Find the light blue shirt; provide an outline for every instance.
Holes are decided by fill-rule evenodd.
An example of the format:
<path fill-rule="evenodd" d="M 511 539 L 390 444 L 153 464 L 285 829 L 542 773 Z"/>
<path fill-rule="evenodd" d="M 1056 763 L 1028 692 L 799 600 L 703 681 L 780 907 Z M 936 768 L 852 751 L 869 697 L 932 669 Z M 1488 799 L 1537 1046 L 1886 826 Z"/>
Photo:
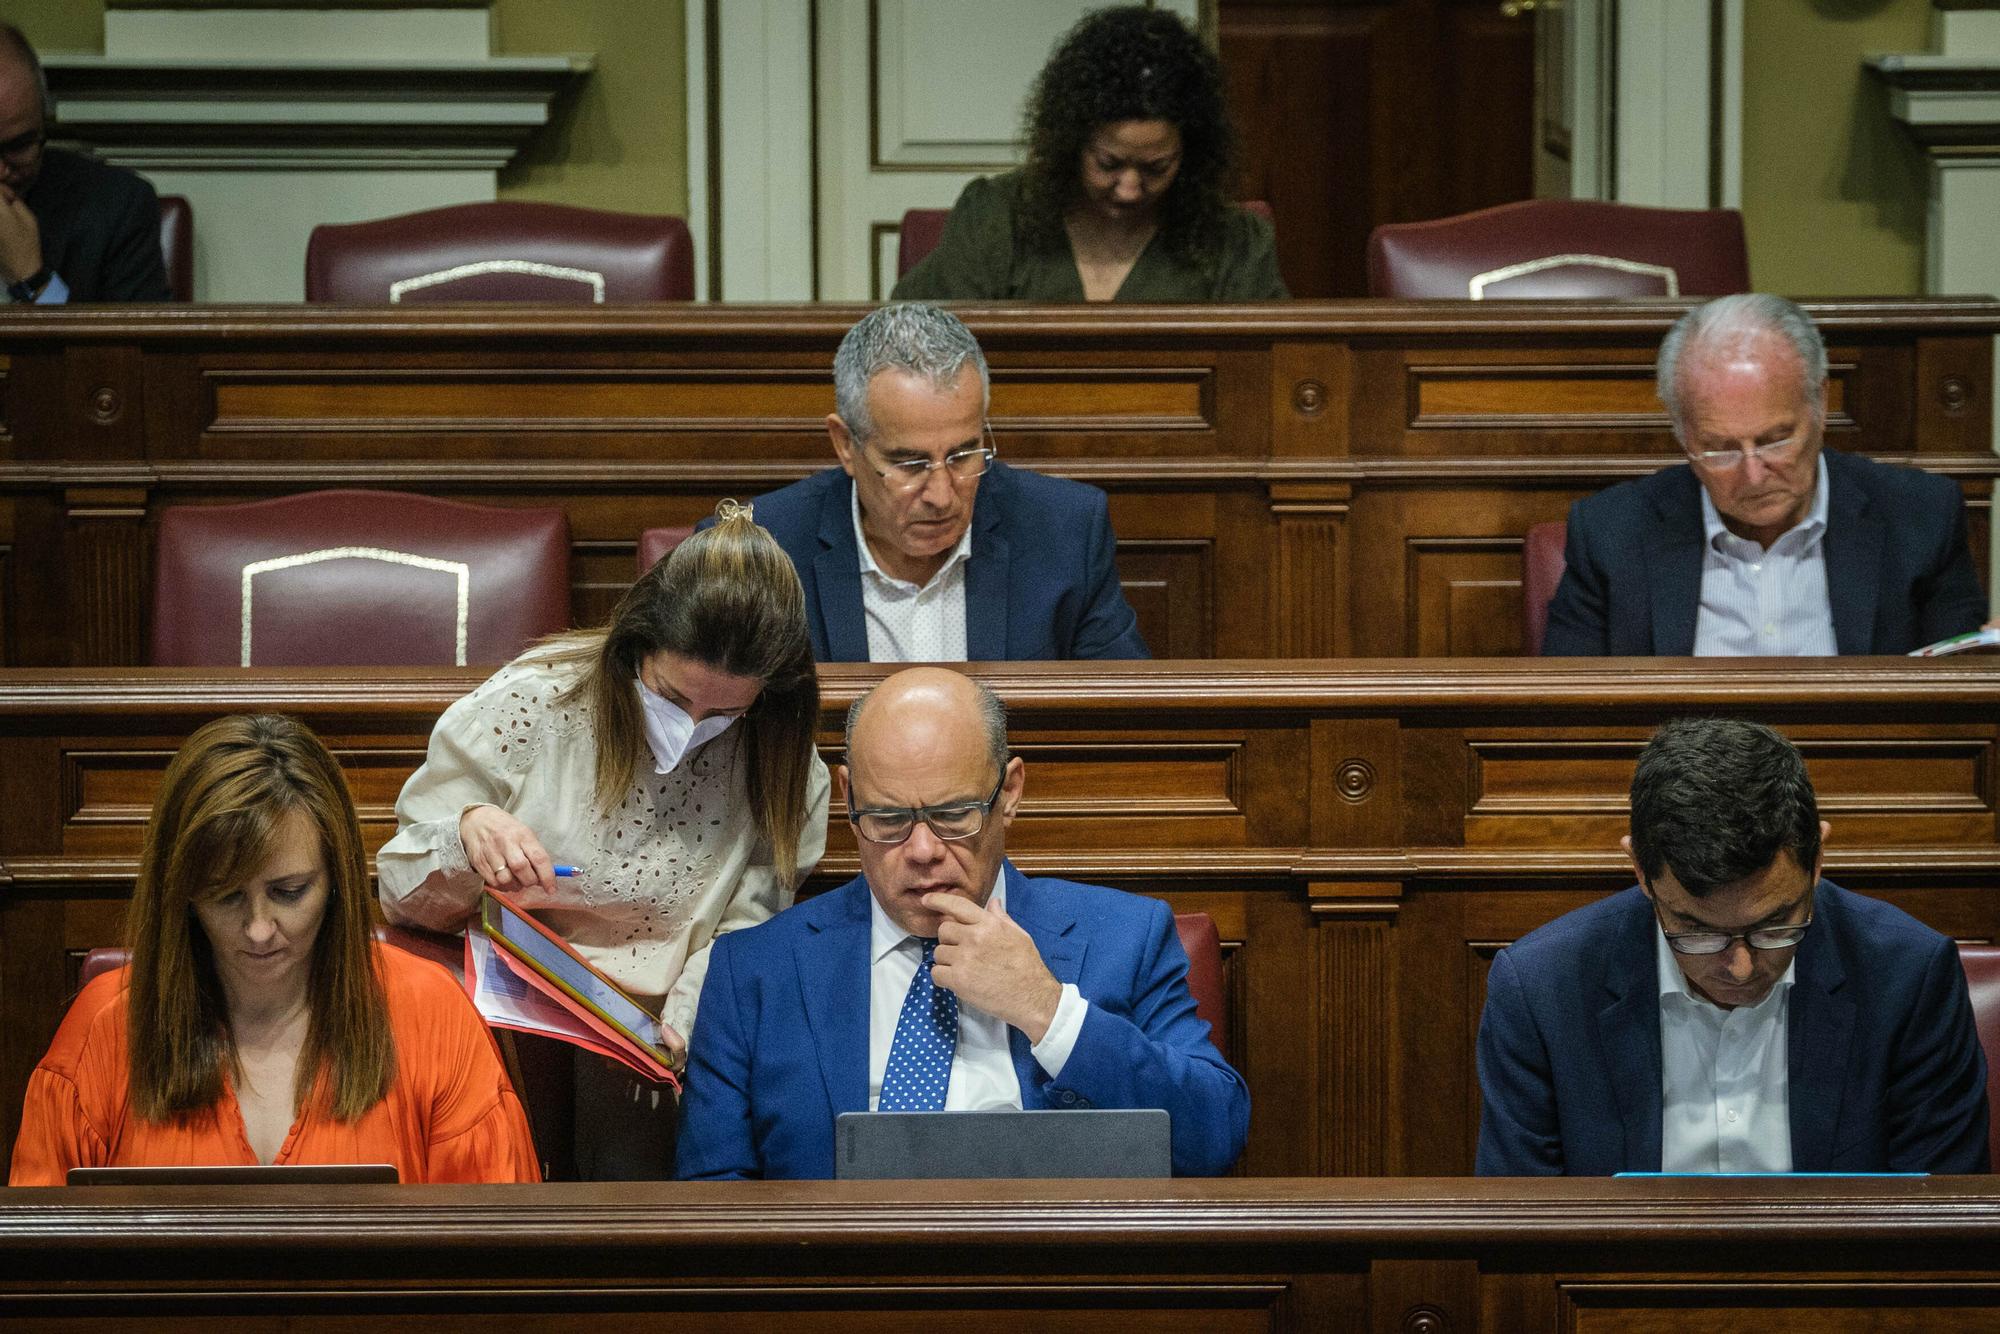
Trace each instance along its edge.
<path fill-rule="evenodd" d="M 1695 656 L 1832 656 L 1838 652 L 1832 620 L 1824 554 L 1829 485 L 1824 455 L 1817 462 L 1814 501 L 1805 519 L 1780 536 L 1769 549 L 1728 531 L 1705 487 L 1700 495 L 1705 533 L 1699 610 L 1694 650 Z"/>
<path fill-rule="evenodd" d="M 38 296 L 35 305 L 49 305 L 66 304 L 69 297 L 69 289 L 60 275 L 53 275 Z"/>

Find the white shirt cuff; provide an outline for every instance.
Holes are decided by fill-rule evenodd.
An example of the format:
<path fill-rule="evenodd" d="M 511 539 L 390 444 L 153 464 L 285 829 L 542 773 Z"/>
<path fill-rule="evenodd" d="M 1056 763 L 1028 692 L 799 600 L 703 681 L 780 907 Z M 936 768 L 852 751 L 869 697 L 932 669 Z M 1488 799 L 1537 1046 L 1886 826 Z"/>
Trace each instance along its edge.
<path fill-rule="evenodd" d="M 1038 1063 L 1052 1079 L 1059 1077 L 1078 1038 L 1088 1010 L 1088 1005 L 1076 985 L 1065 982 L 1056 1012 L 1042 1040 L 1030 1048 Z"/>

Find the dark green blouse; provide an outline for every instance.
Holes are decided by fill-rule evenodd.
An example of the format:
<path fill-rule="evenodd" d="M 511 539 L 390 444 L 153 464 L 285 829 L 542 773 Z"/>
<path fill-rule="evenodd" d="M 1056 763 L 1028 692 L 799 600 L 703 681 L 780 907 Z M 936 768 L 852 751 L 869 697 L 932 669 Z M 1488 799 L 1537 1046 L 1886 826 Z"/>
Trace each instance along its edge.
<path fill-rule="evenodd" d="M 949 215 L 936 249 L 894 285 L 893 299 L 942 300 L 1017 299 L 1044 302 L 1080 302 L 1086 299 L 1072 250 L 1026 250 L 1015 239 L 1014 217 L 1020 182 L 1018 172 L 968 182 Z M 1240 208 L 1233 210 L 1215 270 L 1206 273 L 1171 256 L 1157 233 L 1140 255 L 1113 299 L 1119 302 L 1190 302 L 1280 299 L 1289 296 L 1278 272 L 1272 227 L 1266 219 Z"/>

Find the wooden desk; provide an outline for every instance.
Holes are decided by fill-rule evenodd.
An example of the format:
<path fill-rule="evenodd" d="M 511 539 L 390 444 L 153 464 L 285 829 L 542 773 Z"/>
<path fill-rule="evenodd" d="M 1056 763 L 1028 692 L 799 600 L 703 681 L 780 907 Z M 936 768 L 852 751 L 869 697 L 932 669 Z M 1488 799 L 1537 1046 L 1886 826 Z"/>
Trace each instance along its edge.
<path fill-rule="evenodd" d="M 632 576 L 636 537 L 647 526 L 694 522 L 722 496 L 755 496 L 829 465 L 830 356 L 860 307 L 482 307 L 196 307 L 0 312 L 0 665 L 124 665 L 145 661 L 153 522 L 162 506 L 239 501 L 329 486 L 393 487 L 501 504 L 560 503 L 570 516 L 576 617 L 596 624 Z M 1109 490 L 1123 580 L 1155 654 L 1163 658 L 1478 655 L 1518 652 L 1520 540 L 1531 523 L 1562 518 L 1572 500 L 1679 458 L 1651 386 L 1654 350 L 1686 303 L 1349 302 L 1223 307 L 972 307 L 963 311 L 993 363 L 993 427 L 1003 457 Z M 1833 360 L 1828 443 L 1954 476 L 1970 498 L 1973 549 L 1984 570 L 1992 481 L 1992 346 L 2000 305 L 1988 300 L 1881 299 L 1813 303 Z"/>
<path fill-rule="evenodd" d="M 1231 1052 L 1253 1090 L 1252 1135 L 1242 1170 L 1254 1175 L 1421 1175 L 1469 1172 L 1478 1115 L 1471 1049 L 1492 953 L 1538 924 L 1630 882 L 1619 844 L 1632 765 L 1647 734 L 1663 718 L 1691 710 L 1720 710 L 1780 725 L 1804 750 L 1829 822 L 1828 875 L 1850 887 L 1880 894 L 1961 940 L 2000 940 L 2000 666 L 1961 660 L 1852 659 L 1747 665 L 1688 660 L 1007 665 L 984 674 L 1010 706 L 1012 742 L 1028 764 L 1025 800 L 1008 848 L 1023 870 L 1113 884 L 1213 914 L 1225 941 Z M 205 671 L 0 671 L 0 1146 L 11 1146 L 26 1075 L 46 1049 L 86 949 L 118 939 L 146 818 L 165 763 L 192 728 L 221 713 L 276 709 L 302 717 L 330 743 L 349 774 L 371 851 L 394 832 L 393 802 L 443 708 L 479 679 L 468 672 Z M 845 706 L 884 669 L 853 664 L 825 669 L 822 744 L 834 761 Z M 826 857 L 809 889 L 835 885 L 858 871 L 853 836 L 836 808 Z"/>
<path fill-rule="evenodd" d="M 629 1329 L 644 1320 L 672 1330 L 895 1331 L 1262 1331 L 1491 1334 L 1708 1334 L 1717 1327 L 1838 1334 L 1853 1330 L 2000 1330 L 2000 1190 L 1987 1177 L 1912 1180 L 1633 1181 L 1289 1180 L 1135 1183 L 719 1183 L 594 1186 L 0 1190 L 0 1319 L 46 1329 L 210 1330 L 219 1319 L 290 1330 Z"/>

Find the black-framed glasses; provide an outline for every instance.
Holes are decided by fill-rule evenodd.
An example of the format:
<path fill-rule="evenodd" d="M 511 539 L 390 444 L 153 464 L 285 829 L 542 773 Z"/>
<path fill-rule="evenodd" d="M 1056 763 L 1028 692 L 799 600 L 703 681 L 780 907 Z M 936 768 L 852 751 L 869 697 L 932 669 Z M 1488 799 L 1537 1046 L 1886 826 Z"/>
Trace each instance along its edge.
<path fill-rule="evenodd" d="M 987 815 L 995 804 L 1005 781 L 1006 769 L 1004 764 L 993 790 L 984 801 L 935 805 L 912 808 L 869 808 L 849 811 L 849 818 L 860 836 L 876 843 L 894 845 L 906 842 L 921 819 L 938 839 L 954 841 L 974 837 L 983 829 Z"/>
<path fill-rule="evenodd" d="M 46 143 L 46 134 L 41 128 L 0 143 L 0 158 L 15 163 L 23 162 L 30 157 Z"/>
<path fill-rule="evenodd" d="M 943 468 L 954 483 L 970 481 L 986 473 L 997 456 L 997 447 L 994 442 L 989 424 L 982 423 L 983 445 L 954 451 L 940 460 L 921 458 L 899 460 L 874 465 L 879 475 L 893 487 L 902 491 L 914 491 L 926 484 L 932 471 Z"/>
<path fill-rule="evenodd" d="M 1759 928 L 1743 933 L 1729 933 L 1712 931 L 1670 932 L 1660 919 L 1658 903 L 1654 901 L 1652 906 L 1663 935 L 1672 950 L 1678 954 L 1696 956 L 1712 955 L 1724 952 L 1737 940 L 1743 940 L 1751 949 L 1768 951 L 1794 947 L 1801 942 L 1814 919 L 1814 914 L 1809 910 L 1807 918 L 1801 923 Z"/>

